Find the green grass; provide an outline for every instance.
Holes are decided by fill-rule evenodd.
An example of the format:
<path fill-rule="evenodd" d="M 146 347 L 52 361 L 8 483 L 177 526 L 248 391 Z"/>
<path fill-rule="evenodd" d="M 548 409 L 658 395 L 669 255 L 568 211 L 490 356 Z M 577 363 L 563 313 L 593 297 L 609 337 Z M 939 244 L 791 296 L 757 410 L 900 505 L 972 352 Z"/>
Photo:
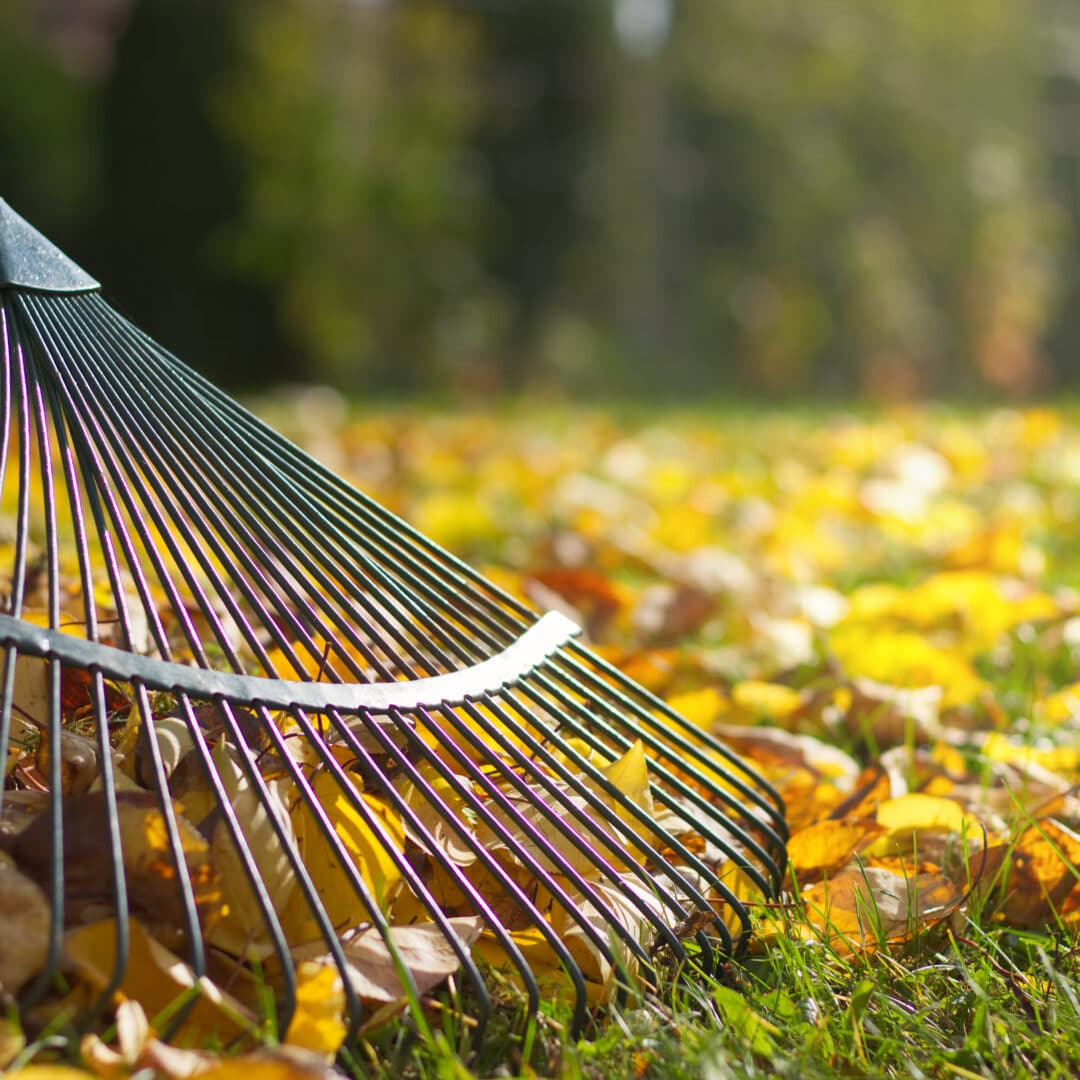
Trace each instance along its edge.
<path fill-rule="evenodd" d="M 626 1009 L 601 1012 L 585 1039 L 569 1039 L 557 1005 L 537 1022 L 531 1055 L 524 1061 L 520 1037 L 496 1020 L 482 1046 L 462 1059 L 455 1051 L 455 1025 L 426 1043 L 403 1025 L 369 1051 L 356 1075 L 437 1077 L 490 1076 L 549 1076 L 575 1080 L 600 1080 L 607 1077 L 705 1078 L 773 1076 L 824 1077 L 847 1075 L 924 1077 L 977 1076 L 1076 1076 L 1080 1071 L 1080 942 L 1064 933 L 1023 933 L 996 926 L 992 905 L 980 905 L 949 927 L 922 932 L 902 948 L 844 957 L 827 947 L 802 943 L 781 935 L 767 948 L 728 969 L 720 980 L 699 977 Z"/>

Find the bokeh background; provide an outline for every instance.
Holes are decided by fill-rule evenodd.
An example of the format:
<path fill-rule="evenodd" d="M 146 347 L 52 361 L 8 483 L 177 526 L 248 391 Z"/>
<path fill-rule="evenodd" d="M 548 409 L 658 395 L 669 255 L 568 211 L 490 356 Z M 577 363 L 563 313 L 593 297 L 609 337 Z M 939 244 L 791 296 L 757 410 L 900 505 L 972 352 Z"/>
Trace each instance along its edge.
<path fill-rule="evenodd" d="M 281 0 L 0 0 L 0 194 L 103 281 L 115 304 L 188 361 L 234 389 L 302 380 L 334 384 L 354 395 L 542 393 L 555 395 L 848 397 L 905 400 L 933 395 L 1042 396 L 1080 383 L 1080 6 L 1069 0 Z"/>

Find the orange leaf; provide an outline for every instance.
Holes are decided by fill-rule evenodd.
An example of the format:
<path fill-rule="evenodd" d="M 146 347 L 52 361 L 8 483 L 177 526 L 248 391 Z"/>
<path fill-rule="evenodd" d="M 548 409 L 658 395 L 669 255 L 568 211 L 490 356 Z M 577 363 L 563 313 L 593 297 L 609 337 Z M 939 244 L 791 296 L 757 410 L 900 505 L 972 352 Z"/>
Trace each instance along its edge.
<path fill-rule="evenodd" d="M 846 865 L 860 848 L 873 841 L 882 831 L 882 827 L 871 819 L 848 819 L 843 821 L 827 820 L 815 823 L 795 833 L 788 842 L 788 857 L 793 874 L 800 878 L 811 873 L 825 873 Z"/>
<path fill-rule="evenodd" d="M 1010 923 L 1024 927 L 1039 926 L 1052 920 L 1066 900 L 1080 894 L 1080 836 L 1053 819 L 1044 819 L 1027 828 L 1017 842 L 1013 851 L 1006 910 Z"/>

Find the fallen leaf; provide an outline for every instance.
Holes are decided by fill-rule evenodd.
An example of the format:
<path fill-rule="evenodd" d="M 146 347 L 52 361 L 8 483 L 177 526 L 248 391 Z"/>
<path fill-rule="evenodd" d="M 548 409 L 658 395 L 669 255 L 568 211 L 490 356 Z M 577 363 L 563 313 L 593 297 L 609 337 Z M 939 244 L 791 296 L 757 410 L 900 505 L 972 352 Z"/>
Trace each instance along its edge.
<path fill-rule="evenodd" d="M 320 1055 L 305 1051 L 301 1048 L 285 1046 L 271 1050 L 264 1050 L 224 1060 L 197 1074 L 200 1080 L 345 1080 L 343 1074 L 326 1063 Z"/>
<path fill-rule="evenodd" d="M 72 731 L 62 728 L 59 732 L 61 790 L 65 796 L 84 794 L 90 790 L 99 773 L 97 747 L 93 741 Z M 40 775 L 46 778 L 50 773 L 50 739 L 40 738 L 34 762 Z"/>
<path fill-rule="evenodd" d="M 788 858 L 791 870 L 795 877 L 801 881 L 809 873 L 820 874 L 827 873 L 846 865 L 857 852 L 871 843 L 883 832 L 883 827 L 872 820 L 850 818 L 842 821 L 828 820 L 815 823 L 794 833 L 788 843 Z"/>
<path fill-rule="evenodd" d="M 630 939 L 650 951 L 654 934 L 647 912 L 660 922 L 669 922 L 670 916 L 659 898 L 633 875 L 623 874 L 616 886 L 605 881 L 592 883 L 599 900 L 611 910 L 608 916 L 593 901 L 578 890 L 568 890 L 576 909 L 572 918 L 561 904 L 552 904 L 551 923 L 589 981 L 595 983 L 607 993 L 613 991 L 614 968 L 585 930 L 583 923 L 590 927 L 608 947 L 626 974 L 632 978 L 635 966 L 629 945 L 615 931 L 612 919 Z"/>
<path fill-rule="evenodd" d="M 730 701 L 715 687 L 711 686 L 672 696 L 667 699 L 667 704 L 678 714 L 703 729 L 708 730 L 730 710 Z"/>
<path fill-rule="evenodd" d="M 298 885 L 292 859 L 299 859 L 289 808 L 289 798 L 294 786 L 290 778 L 265 780 L 266 800 L 262 799 L 237 760 L 238 755 L 248 751 L 229 748 L 222 739 L 213 750 L 214 762 L 258 873 L 279 916 L 285 911 Z M 249 949 L 266 956 L 267 932 L 261 907 L 247 877 L 247 871 L 225 820 L 219 817 L 214 828 L 210 849 L 210 860 L 221 881 L 228 913 L 210 929 L 209 939 L 219 947 L 237 956 Z M 274 819 L 288 841 L 283 846 L 274 825 Z"/>
<path fill-rule="evenodd" d="M 190 1040 L 231 1038 L 253 1030 L 256 1021 L 242 1004 L 220 989 L 206 977 L 196 978 L 190 966 L 162 945 L 134 918 L 128 921 L 129 941 L 128 961 L 117 992 L 124 998 L 138 1003 L 151 1019 L 188 996 L 195 1002 L 183 1023 L 181 1033 Z M 117 927 L 115 919 L 107 919 L 67 932 L 64 941 L 64 953 L 68 967 L 96 993 L 111 983 L 116 955 Z"/>
<path fill-rule="evenodd" d="M 841 820 L 848 817 L 861 818 L 874 816 L 881 802 L 889 798 L 892 791 L 889 775 L 878 765 L 871 765 L 866 768 L 857 779 L 854 790 L 830 812 L 829 817 L 835 820 Z"/>
<path fill-rule="evenodd" d="M 401 873 L 390 852 L 404 852 L 405 830 L 401 816 L 384 801 L 357 790 L 350 793 L 344 790 L 337 779 L 327 771 L 321 771 L 311 781 L 318 808 L 324 813 L 380 909 L 386 911 L 400 884 Z M 300 854 L 332 922 L 341 931 L 370 920 L 371 914 L 344 877 L 337 852 L 319 827 L 313 808 L 306 799 L 298 799 L 290 812 Z M 372 821 L 370 825 L 353 805 L 352 798 L 362 802 Z"/>
<path fill-rule="evenodd" d="M 958 803 L 950 799 L 915 793 L 905 795 L 883 802 L 877 809 L 877 822 L 892 835 L 923 830 L 939 830 L 959 832 L 973 827 L 978 830 L 978 822 L 965 812 Z"/>
<path fill-rule="evenodd" d="M 751 680 L 736 683 L 731 692 L 731 699 L 733 707 L 733 718 L 750 723 L 765 721 L 771 724 L 784 726 L 786 721 L 803 706 L 803 697 L 799 692 L 785 685 Z"/>
<path fill-rule="evenodd" d="M 0 989 L 11 996 L 43 968 L 47 958 L 52 919 L 49 903 L 45 895 L 35 882 L 20 872 L 6 856 L 0 854 Z"/>
<path fill-rule="evenodd" d="M 885 801 L 878 806 L 876 817 L 883 834 L 864 850 L 867 857 L 877 857 L 917 855 L 920 859 L 940 857 L 951 838 L 970 848 L 983 845 L 984 825 L 953 799 L 918 793 L 912 793 Z"/>
<path fill-rule="evenodd" d="M 865 866 L 842 871 L 832 878 L 801 890 L 800 899 L 806 915 L 805 931 L 812 938 L 841 950 L 873 949 L 884 943 L 905 941 L 914 933 L 940 922 L 960 906 L 965 894 L 940 872 L 902 875 L 881 867 Z"/>
<path fill-rule="evenodd" d="M 635 741 L 618 760 L 601 769 L 606 780 L 610 783 L 630 802 L 652 817 L 654 812 L 646 757 L 643 743 L 640 739 Z M 637 819 L 627 808 L 590 780 L 589 784 L 608 804 L 617 816 L 629 825 L 640 828 Z"/>
<path fill-rule="evenodd" d="M 1010 763 L 1024 768 L 1033 764 L 1063 777 L 1080 775 L 1080 747 L 1071 745 L 1042 745 L 1038 746 L 1016 742 L 1000 732 L 990 732 L 982 742 L 980 749 L 983 755 L 993 761 Z"/>
<path fill-rule="evenodd" d="M 185 916 L 166 824 L 154 794 L 123 790 L 115 795 L 121 850 L 130 911 L 175 939 L 184 932 Z M 107 801 L 103 793 L 91 793 L 62 800 L 65 923 L 70 926 L 88 909 L 113 905 L 111 852 L 103 837 L 106 827 Z M 221 910 L 221 884 L 210 862 L 207 842 L 181 814 L 176 815 L 181 851 L 200 917 L 211 922 Z M 51 805 L 16 835 L 11 851 L 19 868 L 45 888 L 52 872 L 52 820 Z"/>
<path fill-rule="evenodd" d="M 1068 901 L 1080 898 L 1080 835 L 1054 819 L 1045 819 L 1030 825 L 1020 836 L 1013 847 L 1005 907 L 1007 917 L 1012 924 L 1022 927 L 1036 927 L 1050 925 Z"/>
<path fill-rule="evenodd" d="M 51 1064 L 47 1065 L 31 1065 L 25 1066 L 18 1070 L 17 1074 L 20 1080 L 86 1080 L 92 1074 L 82 1069 L 69 1066 Z"/>
<path fill-rule="evenodd" d="M 877 624 L 862 625 L 846 620 L 830 632 L 829 643 L 831 651 L 849 678 L 870 680 L 874 683 L 909 689 L 932 687 L 941 687 L 941 704 L 943 708 L 971 704 L 988 691 L 988 685 L 976 672 L 968 658 L 959 652 L 936 645 L 921 633 Z"/>
<path fill-rule="evenodd" d="M 889 746 L 899 743 L 931 741 L 939 736 L 941 729 L 940 715 L 943 698 L 942 686 L 898 687 L 863 677 L 853 679 L 849 686 L 851 697 L 845 713 L 845 723 L 852 732 L 865 738 L 870 737 L 880 746 Z"/>
<path fill-rule="evenodd" d="M 343 942 L 344 953 L 350 964 L 349 977 L 355 992 L 366 1001 L 386 1004 L 404 1001 L 406 993 L 393 957 L 384 939 L 376 929 L 367 929 Z M 389 933 L 401 962 L 412 977 L 420 994 L 425 994 L 459 969 L 461 961 L 439 926 L 433 922 L 408 926 L 391 926 Z M 482 923 L 478 916 L 449 918 L 448 924 L 462 950 L 467 953 L 480 934 Z"/>
<path fill-rule="evenodd" d="M 564 599 L 572 608 L 592 638 L 601 637 L 608 624 L 621 607 L 622 600 L 617 590 L 603 575 L 584 567 L 566 568 L 554 567 L 547 569 L 534 571 L 524 583 L 526 594 L 532 597 L 537 583 Z"/>
<path fill-rule="evenodd" d="M 285 1044 L 303 1048 L 324 1056 L 329 1062 L 339 1050 L 347 1033 L 347 1028 L 344 1022 L 345 996 L 340 973 L 334 964 L 307 961 L 298 965 L 296 973 L 297 980 L 295 1009 L 284 1039 Z"/>
<path fill-rule="evenodd" d="M 805 768 L 827 779 L 844 792 L 850 791 L 860 771 L 856 762 L 849 754 L 812 736 L 795 734 L 774 728 L 745 727 L 727 724 L 714 726 L 713 731 L 729 746 L 748 755 L 758 766 L 775 775 L 792 768 Z"/>

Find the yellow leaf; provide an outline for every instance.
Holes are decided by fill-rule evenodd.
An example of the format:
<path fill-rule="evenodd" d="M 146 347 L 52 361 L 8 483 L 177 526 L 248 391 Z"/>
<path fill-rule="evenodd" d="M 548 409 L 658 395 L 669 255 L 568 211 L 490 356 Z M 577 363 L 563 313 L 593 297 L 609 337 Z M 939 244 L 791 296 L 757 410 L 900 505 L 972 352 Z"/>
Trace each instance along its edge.
<path fill-rule="evenodd" d="M 340 1074 L 325 1067 L 316 1067 L 313 1061 L 294 1058 L 282 1052 L 274 1054 L 264 1052 L 227 1059 L 209 1069 L 197 1071 L 198 1080 L 332 1080 Z"/>
<path fill-rule="evenodd" d="M 651 815 L 653 811 L 653 806 L 644 748 L 642 741 L 637 739 L 630 748 L 615 762 L 601 770 L 607 780 L 613 784 L 631 802 Z M 618 816 L 628 824 L 635 825 L 636 821 L 632 813 L 602 792 L 600 793 Z"/>
<path fill-rule="evenodd" d="M 920 633 L 876 626 L 870 627 L 845 623 L 830 634 L 829 642 L 831 650 L 850 678 L 863 677 L 880 683 L 909 688 L 940 685 L 942 689 L 942 705 L 946 707 L 970 704 L 989 688 L 964 656 L 937 646 Z"/>
<path fill-rule="evenodd" d="M 296 1006 L 284 1040 L 287 1045 L 297 1046 L 325 1056 L 329 1061 L 338 1052 L 347 1032 L 347 1027 L 344 1021 L 345 995 L 340 973 L 332 963 L 322 964 L 308 961 L 297 967 Z"/>
<path fill-rule="evenodd" d="M 1020 574 L 1041 573 L 1046 562 L 1040 550 L 1026 543 L 1024 539 L 1025 525 L 1016 521 L 1001 521 L 985 529 L 947 553 L 945 561 L 948 566 L 963 569 L 977 568 L 999 573 Z"/>
<path fill-rule="evenodd" d="M 802 696 L 795 689 L 779 684 L 750 680 L 736 684 L 732 691 L 732 703 L 749 721 L 762 720 L 781 724 L 802 706 Z"/>
<path fill-rule="evenodd" d="M 74 1067 L 61 1065 L 30 1065 L 22 1068 L 15 1074 L 22 1080 L 85 1080 L 95 1074 Z"/>
<path fill-rule="evenodd" d="M 455 770 L 459 768 L 445 749 L 444 744 L 448 733 L 460 750 L 473 761 L 482 764 L 501 750 L 490 730 L 495 732 L 514 747 L 528 753 L 528 746 L 514 723 L 508 724 L 499 719 L 489 707 L 477 704 L 470 709 L 461 706 L 452 710 L 454 723 L 442 716 L 438 717 L 440 731 L 422 721 L 418 721 L 416 731 L 420 738 L 432 749 L 441 756 L 447 765 Z M 521 720 L 520 725 L 537 739 L 542 741 L 544 735 Z M 457 727 L 464 728 L 464 733 L 457 731 Z"/>
<path fill-rule="evenodd" d="M 716 687 L 705 687 L 701 689 L 671 696 L 666 703 L 676 712 L 692 723 L 707 730 L 722 716 L 729 710 L 730 706 L 724 695 Z"/>
<path fill-rule="evenodd" d="M 405 841 L 404 825 L 399 815 L 382 800 L 358 791 L 347 792 L 330 772 L 321 771 L 312 779 L 312 787 L 318 804 L 331 823 L 337 836 L 378 906 L 385 911 L 397 890 L 402 877 L 389 852 L 404 853 Z M 290 815 L 301 856 L 330 919 L 339 932 L 371 920 L 371 913 L 346 876 L 335 847 L 327 838 L 320 827 L 314 811 L 306 800 L 297 800 Z M 298 892 L 291 907 L 287 931 L 294 944 L 318 935 L 314 924 L 306 931 L 299 929 L 306 920 L 307 903 Z M 373 829 L 350 801 L 356 797 L 365 804 L 375 824 Z"/>
<path fill-rule="evenodd" d="M 521 953 L 527 963 L 538 976 L 551 975 L 562 971 L 557 956 L 540 927 L 533 926 L 508 932 L 508 936 Z M 515 971 L 504 947 L 492 930 L 484 930 L 474 945 L 474 951 L 484 962 L 514 977 Z"/>
<path fill-rule="evenodd" d="M 1045 698 L 1041 704 L 1041 710 L 1045 719 L 1051 723 L 1058 724 L 1080 716 L 1080 681 L 1067 686 Z"/>
<path fill-rule="evenodd" d="M 1038 748 L 1022 744 L 1018 745 L 1001 733 L 993 732 L 987 736 L 981 747 L 982 754 L 991 760 L 1013 764 L 1023 767 L 1032 763 L 1062 776 L 1072 775 L 1080 772 L 1080 747 L 1072 746 L 1050 746 Z"/>
<path fill-rule="evenodd" d="M 1010 923 L 1024 927 L 1047 926 L 1060 913 L 1063 905 L 1080 896 L 1080 835 L 1054 819 L 1042 819 L 1023 831 L 1013 848 L 1011 870 L 1008 882 L 1009 890 L 1006 900 L 1006 912 Z"/>
<path fill-rule="evenodd" d="M 978 820 L 964 811 L 960 804 L 950 799 L 914 793 L 900 796 L 883 802 L 877 809 L 877 822 L 891 833 L 924 830 L 937 830 L 958 832 L 972 828 L 978 829 Z"/>
<path fill-rule="evenodd" d="M 553 949 L 538 927 L 531 927 L 509 932 L 509 936 L 520 951 L 539 983 L 545 995 L 556 998 L 573 995 L 573 988 Z M 476 956 L 501 973 L 504 978 L 519 987 L 523 985 L 517 970 L 510 961 L 505 950 L 491 931 L 484 931 L 473 947 Z M 609 992 L 607 986 L 587 979 L 585 983 L 587 998 L 591 1004 L 599 1004 L 606 1000 Z"/>
<path fill-rule="evenodd" d="M 410 511 L 410 520 L 418 530 L 443 546 L 455 551 L 460 551 L 473 544 L 491 539 L 498 531 L 488 502 L 477 493 L 466 491 L 435 491 L 419 501 Z"/>
<path fill-rule="evenodd" d="M 766 898 L 758 884 L 734 860 L 728 860 L 720 870 L 718 876 L 721 882 L 730 892 L 735 899 L 748 906 L 761 904 Z M 721 918 L 734 936 L 743 932 L 742 921 L 732 906 L 725 901 L 720 910 Z"/>
<path fill-rule="evenodd" d="M 886 831 L 866 852 L 870 857 L 894 854 L 898 851 L 918 851 L 918 835 L 923 832 L 963 834 L 969 841 L 981 837 L 982 829 L 978 818 L 966 812 L 959 803 L 950 798 L 913 792 L 881 803 L 877 810 L 877 822 Z"/>
<path fill-rule="evenodd" d="M 138 921 L 129 919 L 129 958 L 118 992 L 125 998 L 138 1002 L 151 1019 L 183 996 L 193 996 L 195 1002 L 180 1031 L 193 1041 L 208 1037 L 228 1039 L 252 1030 L 256 1022 L 242 1004 L 220 989 L 205 976 L 196 979 L 191 967 L 151 937 Z M 111 982 L 116 952 L 117 927 L 115 919 L 107 919 L 73 930 L 66 935 L 64 945 L 65 953 L 78 976 L 97 993 Z"/>

